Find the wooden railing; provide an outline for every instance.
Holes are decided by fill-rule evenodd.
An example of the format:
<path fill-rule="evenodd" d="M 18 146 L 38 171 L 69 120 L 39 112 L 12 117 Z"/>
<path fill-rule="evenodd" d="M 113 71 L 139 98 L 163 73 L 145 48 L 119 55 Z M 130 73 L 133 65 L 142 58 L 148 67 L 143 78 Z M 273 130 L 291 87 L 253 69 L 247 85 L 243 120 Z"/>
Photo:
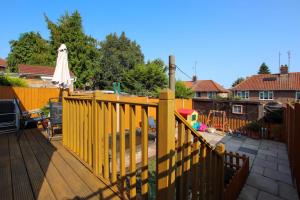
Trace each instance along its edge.
<path fill-rule="evenodd" d="M 296 183 L 295 185 L 297 185 L 298 193 L 300 196 L 300 161 L 299 156 L 300 136 L 299 132 L 300 128 L 300 103 L 293 104 L 295 105 L 288 104 L 286 109 L 285 112 L 285 118 L 284 123 L 285 121 L 286 138 L 288 150 L 288 153 L 292 174 Z"/>
<path fill-rule="evenodd" d="M 196 132 L 179 113 L 175 112 L 176 120 L 178 124 L 178 129 L 176 151 L 177 155 L 176 164 L 176 199 L 223 199 L 224 179 L 224 154 L 225 146 L 222 144 L 218 145 L 215 150 L 197 131 Z"/>
<path fill-rule="evenodd" d="M 105 95 L 97 90 L 92 96 L 68 95 L 64 91 L 63 106 L 63 144 L 72 152 L 92 171 L 122 197 L 132 199 L 141 198 L 146 200 L 149 196 L 149 173 L 148 161 L 154 159 L 156 164 L 155 177 L 156 181 L 154 185 L 157 199 L 187 199 L 191 198 L 214 199 L 222 199 L 224 187 L 224 145 L 220 145 L 215 148 L 208 144 L 175 110 L 175 102 L 174 93 L 168 90 L 161 92 L 158 104 L 154 103 L 139 102 L 125 98 L 112 95 Z M 149 109 L 156 109 L 156 142 L 150 142 L 149 136 L 148 113 Z M 140 142 L 136 142 L 139 135 L 136 130 L 140 130 Z M 125 125 L 125 118 L 129 118 L 129 125 Z M 156 151 L 154 153 L 148 149 L 153 149 L 153 144 Z M 178 126 L 177 132 L 174 124 Z M 137 115 L 137 110 L 142 113 Z M 141 127 L 136 126 L 141 123 Z"/>
<path fill-rule="evenodd" d="M 249 158 L 244 155 L 240 156 L 238 153 L 226 152 L 225 153 L 225 163 L 224 161 L 225 169 L 225 184 L 224 195 L 224 199 L 227 200 L 237 199 L 239 194 L 245 183 L 247 179 L 249 172 Z"/>

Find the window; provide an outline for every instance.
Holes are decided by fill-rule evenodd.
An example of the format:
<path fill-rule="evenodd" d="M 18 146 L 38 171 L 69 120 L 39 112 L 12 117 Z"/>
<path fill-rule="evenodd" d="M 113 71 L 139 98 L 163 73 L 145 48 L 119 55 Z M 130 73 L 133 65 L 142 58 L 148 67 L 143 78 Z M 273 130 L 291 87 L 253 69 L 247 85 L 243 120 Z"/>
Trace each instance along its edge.
<path fill-rule="evenodd" d="M 242 99 L 249 99 L 249 91 L 237 91 L 236 94 L 236 96 L 240 97 Z"/>
<path fill-rule="evenodd" d="M 274 97 L 273 92 L 274 91 L 260 91 L 259 94 L 259 100 L 273 100 Z"/>
<path fill-rule="evenodd" d="M 296 100 L 300 100 L 300 91 L 297 91 L 296 94 Z"/>
<path fill-rule="evenodd" d="M 235 114 L 243 114 L 243 105 L 233 105 L 232 108 L 232 113 Z"/>
<path fill-rule="evenodd" d="M 194 115 L 196 114 L 192 115 L 192 121 L 195 121 L 196 119 L 196 115 Z"/>
<path fill-rule="evenodd" d="M 210 100 L 211 99 L 216 96 L 216 92 L 207 92 L 207 96 Z"/>
<path fill-rule="evenodd" d="M 201 93 L 199 92 L 195 92 L 195 97 L 201 97 Z"/>

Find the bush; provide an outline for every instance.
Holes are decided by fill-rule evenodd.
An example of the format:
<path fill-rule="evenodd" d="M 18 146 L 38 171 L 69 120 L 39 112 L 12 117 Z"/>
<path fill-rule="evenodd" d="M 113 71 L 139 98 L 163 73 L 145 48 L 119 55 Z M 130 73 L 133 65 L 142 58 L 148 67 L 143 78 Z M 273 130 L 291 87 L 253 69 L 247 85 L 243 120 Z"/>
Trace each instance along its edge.
<path fill-rule="evenodd" d="M 5 75 L 0 75 L 0 86 L 13 86 L 24 87 L 28 87 L 28 85 L 26 81 L 24 79 L 16 77 L 12 77 L 7 75 L 3 76 Z"/>

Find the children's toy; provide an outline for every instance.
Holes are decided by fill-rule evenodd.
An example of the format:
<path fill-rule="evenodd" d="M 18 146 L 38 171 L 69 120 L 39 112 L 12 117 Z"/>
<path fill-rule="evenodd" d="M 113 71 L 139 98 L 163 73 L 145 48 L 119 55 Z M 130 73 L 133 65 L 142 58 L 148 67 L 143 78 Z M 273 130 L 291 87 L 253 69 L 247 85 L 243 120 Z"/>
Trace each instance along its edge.
<path fill-rule="evenodd" d="M 178 111 L 189 123 L 195 130 L 198 130 L 200 126 L 200 123 L 196 120 L 198 120 L 198 112 L 192 109 L 179 109 Z"/>

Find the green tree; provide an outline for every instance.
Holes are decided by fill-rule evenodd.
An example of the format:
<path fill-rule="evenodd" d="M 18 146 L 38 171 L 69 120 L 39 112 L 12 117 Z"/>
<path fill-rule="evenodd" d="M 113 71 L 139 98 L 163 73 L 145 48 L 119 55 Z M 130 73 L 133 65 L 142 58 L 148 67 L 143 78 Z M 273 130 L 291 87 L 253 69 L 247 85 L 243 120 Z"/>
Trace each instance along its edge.
<path fill-rule="evenodd" d="M 164 64 L 160 59 L 155 59 L 157 60 L 143 64 L 136 65 L 133 69 L 131 69 L 124 75 L 124 79 L 123 80 L 122 85 L 125 91 L 131 93 L 152 96 L 157 96 L 158 91 L 163 88 L 167 87 L 167 81 L 166 68 Z"/>
<path fill-rule="evenodd" d="M 259 74 L 270 74 L 270 71 L 268 66 L 263 62 L 260 67 L 258 73 Z"/>
<path fill-rule="evenodd" d="M 194 97 L 194 91 L 190 88 L 186 87 L 184 83 L 181 81 L 176 81 L 175 86 L 175 97 L 178 98 L 190 98 Z"/>
<path fill-rule="evenodd" d="M 236 78 L 238 79 L 234 81 L 232 85 L 232 87 L 234 87 L 239 84 L 245 80 L 243 77 L 238 77 L 240 78 Z"/>
<path fill-rule="evenodd" d="M 43 65 L 47 65 L 54 66 L 55 62 L 55 58 L 51 53 L 51 47 L 49 43 L 45 40 L 43 39 L 39 33 L 33 32 L 28 32 L 20 35 L 19 39 L 10 41 L 11 50 L 8 56 L 8 68 L 13 72 L 15 72 L 19 69 L 17 68 L 18 64 Z"/>
<path fill-rule="evenodd" d="M 96 75 L 96 79 L 95 86 L 102 89 L 112 89 L 112 82 L 122 82 L 124 77 L 127 72 L 135 67 L 135 66 L 144 64 L 144 55 L 142 54 L 140 46 L 134 41 L 132 41 L 128 38 L 126 36 L 124 32 L 119 36 L 116 33 L 107 35 L 105 41 L 100 42 L 101 50 L 100 48 L 101 56 L 100 62 L 101 70 L 97 71 Z"/>
<path fill-rule="evenodd" d="M 94 75 L 96 71 L 101 71 L 99 64 L 100 54 L 98 47 L 98 41 L 90 36 L 88 36 L 84 33 L 82 23 L 82 19 L 78 11 L 76 11 L 70 15 L 67 13 L 58 19 L 57 23 L 52 22 L 46 15 L 45 18 L 48 28 L 50 31 L 50 43 L 52 48 L 51 50 L 53 55 L 57 55 L 57 50 L 62 43 L 66 44 L 68 51 L 68 57 L 70 70 L 76 74 L 77 80 L 75 83 L 75 87 L 83 88 L 87 85 L 92 85 L 94 80 Z"/>

